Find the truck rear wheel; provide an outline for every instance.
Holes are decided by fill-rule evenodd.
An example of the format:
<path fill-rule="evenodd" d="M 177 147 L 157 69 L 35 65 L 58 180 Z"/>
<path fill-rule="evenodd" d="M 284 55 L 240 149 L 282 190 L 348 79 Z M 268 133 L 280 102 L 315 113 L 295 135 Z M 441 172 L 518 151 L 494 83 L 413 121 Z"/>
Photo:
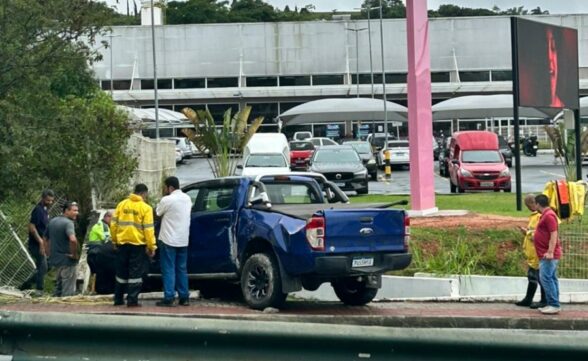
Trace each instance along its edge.
<path fill-rule="evenodd" d="M 287 294 L 283 293 L 278 262 L 273 255 L 264 253 L 257 253 L 248 258 L 244 265 L 241 274 L 241 291 L 246 302 L 251 308 L 261 310 L 267 307 L 280 307 L 285 301 Z"/>
<path fill-rule="evenodd" d="M 378 291 L 378 288 L 368 288 L 365 281 L 359 281 L 355 278 L 347 278 L 332 282 L 332 286 L 338 298 L 347 305 L 358 306 L 364 305 L 372 301 L 375 297 Z"/>

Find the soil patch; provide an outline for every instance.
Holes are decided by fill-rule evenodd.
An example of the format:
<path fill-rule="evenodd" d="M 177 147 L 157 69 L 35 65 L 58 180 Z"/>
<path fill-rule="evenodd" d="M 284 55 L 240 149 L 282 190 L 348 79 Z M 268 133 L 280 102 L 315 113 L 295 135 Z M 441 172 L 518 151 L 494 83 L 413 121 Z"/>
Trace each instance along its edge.
<path fill-rule="evenodd" d="M 515 217 L 472 213 L 464 216 L 438 217 L 419 217 L 411 218 L 410 222 L 412 227 L 448 228 L 453 228 L 464 227 L 467 229 L 511 229 L 519 226 L 526 227 L 528 223 L 528 218 L 524 217 Z"/>

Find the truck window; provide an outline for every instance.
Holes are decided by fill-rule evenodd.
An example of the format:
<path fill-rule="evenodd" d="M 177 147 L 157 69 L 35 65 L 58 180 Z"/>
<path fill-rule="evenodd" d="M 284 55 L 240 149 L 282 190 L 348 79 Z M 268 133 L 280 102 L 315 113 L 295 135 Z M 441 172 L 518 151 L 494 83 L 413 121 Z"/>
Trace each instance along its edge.
<path fill-rule="evenodd" d="M 306 184 L 299 184 L 280 182 L 281 183 L 265 184 L 268 195 L 272 204 L 301 204 L 322 203 L 320 198 L 316 193 L 313 188 Z"/>
<path fill-rule="evenodd" d="M 215 212 L 230 209 L 233 200 L 234 186 L 220 186 L 222 187 L 206 188 L 200 188 L 193 208 L 193 212 Z"/>

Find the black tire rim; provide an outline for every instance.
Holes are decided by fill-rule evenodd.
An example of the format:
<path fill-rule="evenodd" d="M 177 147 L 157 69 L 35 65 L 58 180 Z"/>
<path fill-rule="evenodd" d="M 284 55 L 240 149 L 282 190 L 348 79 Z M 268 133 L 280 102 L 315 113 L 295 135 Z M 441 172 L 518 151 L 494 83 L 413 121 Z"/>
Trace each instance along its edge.
<path fill-rule="evenodd" d="M 270 286 L 270 278 L 267 271 L 264 267 L 259 265 L 255 265 L 248 273 L 247 286 L 248 291 L 251 298 L 259 300 L 267 297 Z"/>

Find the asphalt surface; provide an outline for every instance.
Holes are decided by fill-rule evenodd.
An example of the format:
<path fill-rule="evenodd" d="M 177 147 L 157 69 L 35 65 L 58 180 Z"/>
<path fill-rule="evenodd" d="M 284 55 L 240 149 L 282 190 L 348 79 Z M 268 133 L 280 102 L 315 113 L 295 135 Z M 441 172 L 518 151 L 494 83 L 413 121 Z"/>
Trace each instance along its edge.
<path fill-rule="evenodd" d="M 161 307 L 155 306 L 155 301 L 142 301 L 142 308 L 128 308 L 124 306 L 113 306 L 107 301 L 100 304 L 77 303 L 65 301 L 58 303 L 35 303 L 28 301 L 0 305 L 0 311 L 43 312 L 116 315 L 142 315 L 244 320 L 249 321 L 275 321 L 397 327 L 481 328 L 516 329 L 579 330 L 588 330 L 588 305 L 563 305 L 561 313 L 557 315 L 542 315 L 539 311 L 520 307 L 507 303 L 423 302 L 374 302 L 362 307 L 345 306 L 337 302 L 325 302 L 289 300 L 282 310 L 269 309 L 264 311 L 257 311 L 247 308 L 243 303 L 229 300 L 207 299 L 192 300 L 191 306 Z"/>
<path fill-rule="evenodd" d="M 522 192 L 525 193 L 542 191 L 546 182 L 550 180 L 564 178 L 564 172 L 562 164 L 555 164 L 553 155 L 549 154 L 540 154 L 536 157 L 529 157 L 523 156 L 521 159 Z M 379 172 L 379 181 L 370 181 L 369 186 L 369 194 L 410 194 L 410 172 L 408 168 L 392 168 L 392 178 L 389 180 L 384 180 L 382 171 Z M 192 158 L 184 161 L 184 163 L 177 166 L 176 175 L 180 180 L 181 184 L 187 184 L 213 178 L 212 174 L 206 158 Z M 448 179 L 440 176 L 438 172 L 438 165 L 436 161 L 434 172 L 435 188 L 435 192 L 439 194 L 450 194 L 450 188 Z M 511 167 L 513 187 L 512 191 L 515 192 L 515 166 Z M 583 167 L 584 180 L 588 172 L 588 167 Z"/>

